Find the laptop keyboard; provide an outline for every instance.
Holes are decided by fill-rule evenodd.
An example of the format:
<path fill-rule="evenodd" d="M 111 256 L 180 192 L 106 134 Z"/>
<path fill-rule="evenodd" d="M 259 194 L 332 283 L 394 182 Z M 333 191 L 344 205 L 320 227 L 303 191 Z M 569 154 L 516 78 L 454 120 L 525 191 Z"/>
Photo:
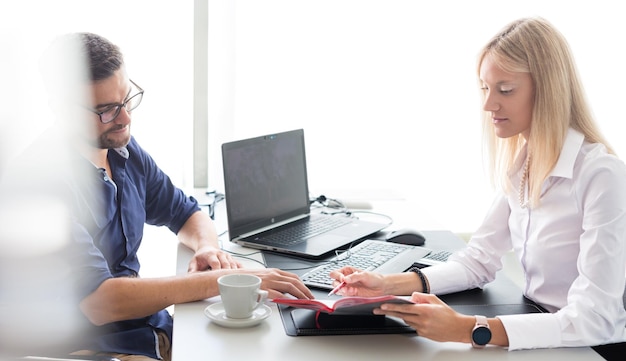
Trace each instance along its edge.
<path fill-rule="evenodd" d="M 327 289 L 332 289 L 333 279 L 329 277 L 329 273 L 333 270 L 346 266 L 351 266 L 363 270 L 370 271 L 374 270 L 400 253 L 415 246 L 393 243 L 380 242 L 378 241 L 370 242 L 366 240 L 341 254 L 334 259 L 315 268 L 301 276 L 302 281 L 306 286 Z M 435 251 L 428 255 L 445 262 L 451 253 L 446 251 Z"/>
<path fill-rule="evenodd" d="M 315 236 L 347 224 L 351 222 L 350 219 L 343 217 L 311 217 L 307 222 L 291 225 L 277 232 L 265 236 L 260 240 L 265 243 L 274 245 L 287 246 L 297 244 Z"/>

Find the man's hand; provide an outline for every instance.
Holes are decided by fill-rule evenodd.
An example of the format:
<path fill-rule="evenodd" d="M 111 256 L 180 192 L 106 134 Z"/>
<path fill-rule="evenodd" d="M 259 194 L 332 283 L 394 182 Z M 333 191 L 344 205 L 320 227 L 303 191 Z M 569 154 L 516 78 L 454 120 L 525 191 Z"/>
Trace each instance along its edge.
<path fill-rule="evenodd" d="M 194 272 L 210 270 L 227 269 L 236 269 L 242 267 L 241 263 L 236 260 L 228 253 L 213 246 L 204 246 L 196 251 L 189 264 L 188 272 Z"/>
<path fill-rule="evenodd" d="M 300 299 L 312 299 L 315 297 L 312 293 L 303 283 L 296 274 L 278 269 L 271 268 L 269 269 L 260 269 L 246 270 L 245 272 L 259 276 L 262 280 L 261 288 L 269 292 L 268 297 L 270 299 L 280 297 L 284 297 L 285 294 L 289 294 Z"/>

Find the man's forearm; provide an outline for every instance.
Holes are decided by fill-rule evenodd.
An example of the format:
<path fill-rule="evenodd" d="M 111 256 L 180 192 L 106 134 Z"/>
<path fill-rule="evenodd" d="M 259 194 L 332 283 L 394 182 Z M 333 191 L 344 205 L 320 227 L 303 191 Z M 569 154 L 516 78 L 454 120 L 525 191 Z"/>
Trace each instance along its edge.
<path fill-rule="evenodd" d="M 189 218 L 178 233 L 178 237 L 181 243 L 182 243 L 194 251 L 196 251 L 205 246 L 211 246 L 219 248 L 219 244 L 214 224 L 210 217 L 205 213 L 201 211 L 197 211 L 189 217 Z"/>
<path fill-rule="evenodd" d="M 112 322 L 149 316 L 174 304 L 196 301 L 218 295 L 217 278 L 228 271 L 214 271 L 159 278 L 131 278 L 123 277 L 107 279 L 96 290 L 80 302 L 80 309 L 91 322 L 96 325 L 101 325 Z"/>

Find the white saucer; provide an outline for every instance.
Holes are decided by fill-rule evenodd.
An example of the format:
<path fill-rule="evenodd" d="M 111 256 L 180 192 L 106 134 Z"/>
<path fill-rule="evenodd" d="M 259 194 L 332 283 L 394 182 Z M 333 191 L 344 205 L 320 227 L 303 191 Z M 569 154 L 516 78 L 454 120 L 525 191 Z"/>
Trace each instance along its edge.
<path fill-rule="evenodd" d="M 257 325 L 265 319 L 272 313 L 271 308 L 264 304 L 260 305 L 257 309 L 253 311 L 253 315 L 249 318 L 243 319 L 235 319 L 229 318 L 225 315 L 225 311 L 222 303 L 218 302 L 205 308 L 204 313 L 209 319 L 221 326 L 232 328 L 238 328 L 251 327 Z"/>

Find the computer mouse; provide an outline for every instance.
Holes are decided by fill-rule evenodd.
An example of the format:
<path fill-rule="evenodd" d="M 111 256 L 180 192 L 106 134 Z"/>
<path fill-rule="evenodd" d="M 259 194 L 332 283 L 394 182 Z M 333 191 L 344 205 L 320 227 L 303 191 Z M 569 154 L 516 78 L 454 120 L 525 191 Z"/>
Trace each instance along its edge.
<path fill-rule="evenodd" d="M 419 246 L 424 245 L 426 239 L 424 235 L 420 232 L 414 229 L 406 228 L 390 232 L 386 237 L 386 241 L 395 243 L 412 245 Z"/>

